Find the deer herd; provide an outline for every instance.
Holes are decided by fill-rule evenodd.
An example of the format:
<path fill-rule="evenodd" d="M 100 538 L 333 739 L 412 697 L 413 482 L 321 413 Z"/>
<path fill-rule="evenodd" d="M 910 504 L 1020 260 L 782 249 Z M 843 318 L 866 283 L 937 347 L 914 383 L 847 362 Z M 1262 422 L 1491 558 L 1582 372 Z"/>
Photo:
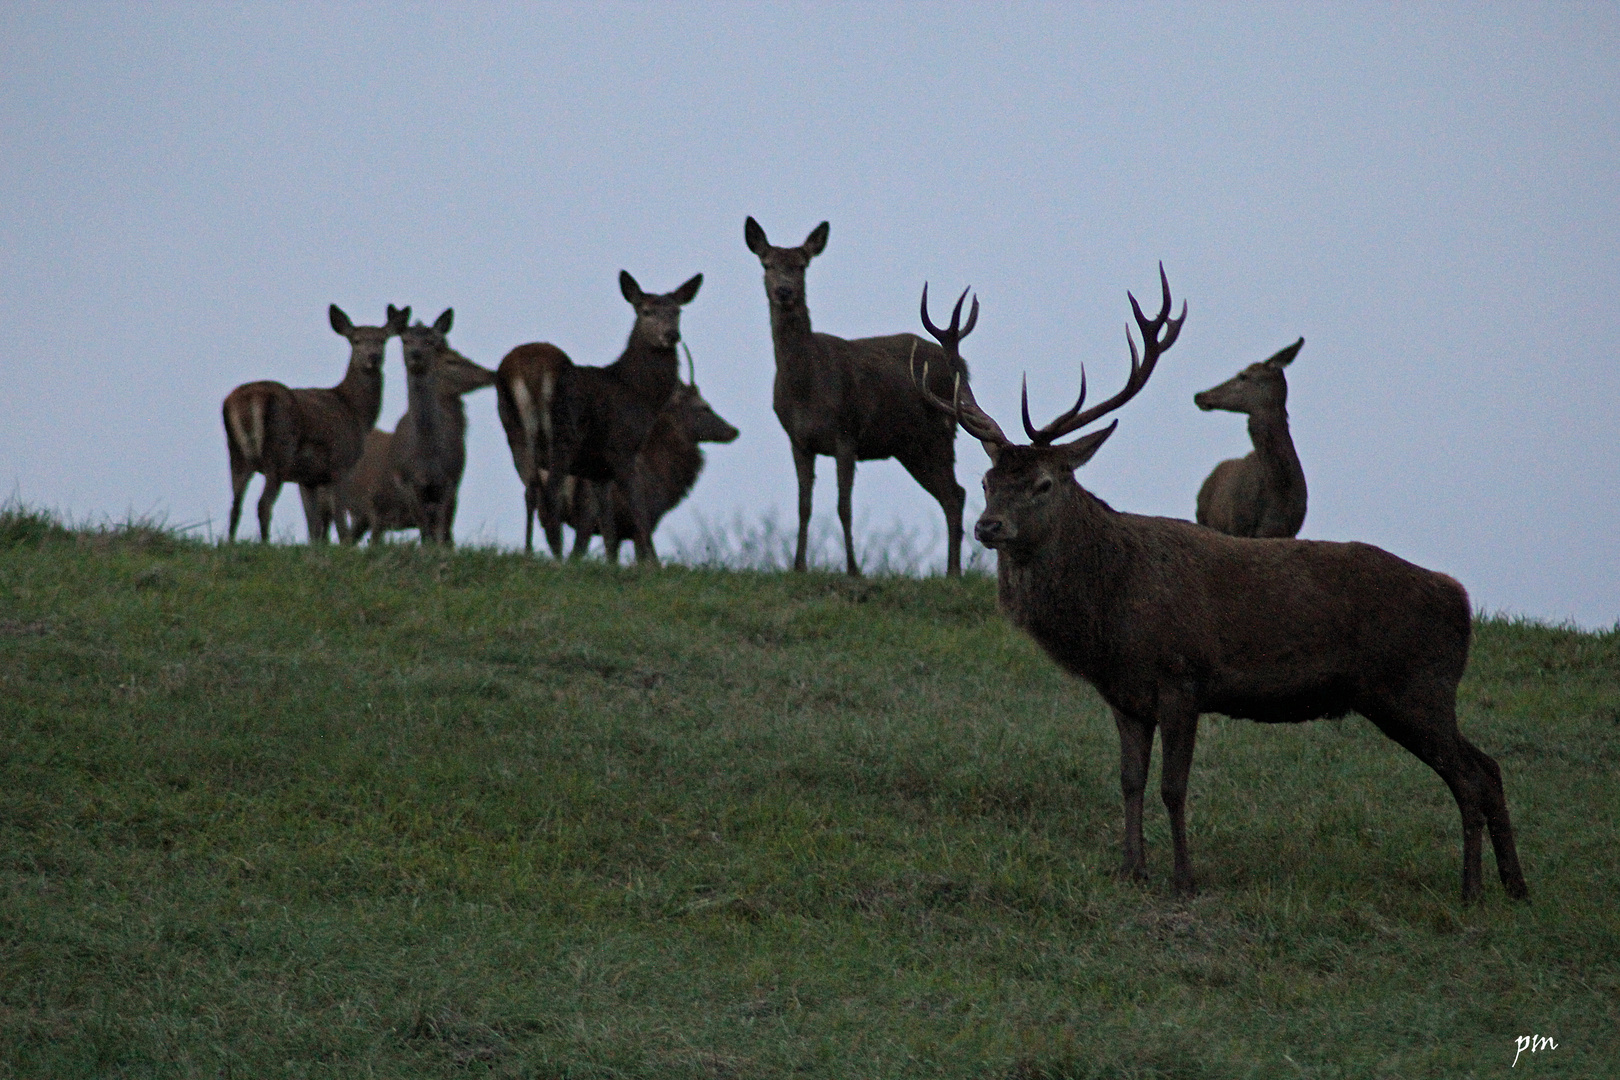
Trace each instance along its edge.
<path fill-rule="evenodd" d="M 910 332 L 850 340 L 811 330 L 805 271 L 829 240 L 825 221 L 796 246 L 777 248 L 751 216 L 743 238 L 762 265 L 776 365 L 772 406 L 788 437 L 797 476 L 799 523 L 793 569 L 804 571 L 817 456 L 834 458 L 847 573 L 859 574 L 852 533 L 852 488 L 857 461 L 893 458 L 939 503 L 946 517 L 947 575 L 960 576 L 965 492 L 954 476 L 957 427 L 978 440 L 990 462 L 974 538 L 997 554 L 998 604 L 1061 668 L 1093 685 L 1112 711 L 1121 744 L 1120 780 L 1125 810 L 1122 877 L 1146 879 L 1142 808 L 1155 732 L 1162 742 L 1161 796 L 1169 817 L 1176 891 L 1195 887 L 1184 819 L 1198 719 L 1210 712 L 1267 723 L 1293 723 L 1358 713 L 1441 776 L 1459 808 L 1463 829 L 1462 897 L 1482 897 L 1482 839 L 1488 831 L 1499 876 L 1510 898 L 1528 899 L 1498 764 L 1459 732 L 1455 702 L 1470 643 L 1472 609 L 1461 584 L 1368 544 L 1295 539 L 1306 514 L 1306 482 L 1288 427 L 1285 369 L 1303 347 L 1303 338 L 1193 398 L 1197 408 L 1245 413 L 1253 451 L 1217 465 L 1197 493 L 1195 522 L 1116 511 L 1076 482 L 1075 474 L 1112 434 L 1118 421 L 1082 432 L 1138 395 L 1184 328 L 1161 265 L 1161 308 L 1150 319 L 1128 295 L 1141 345 L 1127 332 L 1131 367 L 1122 390 L 1089 408 L 1083 367 L 1076 403 L 1040 429 L 1031 422 L 1026 384 L 1020 412 L 1028 444 L 1014 443 L 976 402 L 959 345 L 977 324 L 978 299 L 962 322 L 965 289 L 944 329 L 932 322 L 925 285 L 919 315 L 931 341 Z M 269 539 L 272 507 L 284 482 L 298 483 L 312 542 L 378 540 L 387 532 L 417 529 L 422 541 L 449 544 L 466 454 L 464 395 L 491 384 L 525 501 L 525 548 L 531 552 L 537 517 L 554 558 L 563 556 L 563 525 L 572 528 L 576 559 L 599 534 L 611 562 L 630 538 L 639 564 L 658 565 L 652 537 L 659 520 L 688 494 L 703 466 L 702 442 L 731 443 L 739 434 L 699 394 L 688 350 L 688 381 L 679 378 L 680 312 L 700 291 L 701 273 L 668 294 L 648 294 L 623 271 L 619 289 L 636 314 L 623 354 L 605 367 L 578 366 L 556 345 L 534 342 L 513 348 L 492 372 L 450 347 L 451 309 L 426 326 L 390 304 L 382 326 L 357 326 L 334 304 L 328 318 L 352 348 L 345 377 L 333 388 L 295 389 L 267 380 L 237 386 L 222 403 L 233 490 L 228 536 L 235 540 L 246 486 L 255 472 L 266 478 L 257 508 L 261 541 Z M 386 342 L 402 338 L 409 405 L 393 433 L 378 431 Z"/>

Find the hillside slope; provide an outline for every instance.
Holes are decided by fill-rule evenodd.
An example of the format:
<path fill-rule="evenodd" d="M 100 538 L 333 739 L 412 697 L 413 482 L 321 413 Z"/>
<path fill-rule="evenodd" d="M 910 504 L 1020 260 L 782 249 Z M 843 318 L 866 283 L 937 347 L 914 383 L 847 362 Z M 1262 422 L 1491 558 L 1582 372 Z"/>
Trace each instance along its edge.
<path fill-rule="evenodd" d="M 1149 804 L 1149 887 L 1114 882 L 1121 817 L 1114 727 L 1093 692 L 1065 678 L 995 613 L 993 582 L 568 567 L 504 553 L 204 546 L 143 528 L 75 534 L 12 510 L 0 537 L 0 1076 L 586 1076 L 1397 1077 L 1498 1075 L 1523 1034 L 1557 1039 L 1529 1061 L 1538 1075 L 1599 1076 L 1620 1057 L 1620 890 L 1614 808 L 1620 805 L 1620 638 L 1494 620 L 1481 622 L 1461 705 L 1464 732 L 1500 760 L 1535 903 L 1507 904 L 1487 854 L 1486 904 L 1459 907 L 1460 829 L 1451 797 L 1432 773 L 1358 718 L 1280 729 L 1209 717 L 1202 726 L 1188 816 L 1201 894 L 1185 902 L 1169 894 L 1163 808 Z"/>

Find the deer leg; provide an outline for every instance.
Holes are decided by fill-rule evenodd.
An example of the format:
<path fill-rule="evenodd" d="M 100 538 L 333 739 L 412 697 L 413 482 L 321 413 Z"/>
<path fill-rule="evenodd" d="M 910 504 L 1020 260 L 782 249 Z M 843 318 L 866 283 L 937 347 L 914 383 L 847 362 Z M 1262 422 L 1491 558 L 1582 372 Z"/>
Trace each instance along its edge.
<path fill-rule="evenodd" d="M 841 440 L 837 445 L 835 458 L 836 462 L 838 493 L 838 514 L 842 528 L 846 558 L 846 569 L 849 576 L 859 577 L 861 572 L 857 564 L 852 533 L 852 490 L 856 467 L 856 450 L 853 444 Z"/>
<path fill-rule="evenodd" d="M 1517 855 L 1513 829 L 1509 817 L 1499 766 L 1495 760 L 1459 734 L 1459 740 L 1464 750 L 1476 763 L 1485 817 L 1491 840 L 1500 878 L 1509 896 L 1516 900 L 1529 900 L 1529 890 Z"/>
<path fill-rule="evenodd" d="M 795 444 L 792 448 L 798 484 L 798 513 L 799 521 L 797 542 L 793 570 L 802 572 L 807 569 L 806 555 L 813 500 L 815 473 L 815 454 Z"/>
<path fill-rule="evenodd" d="M 1478 781 L 1482 772 L 1473 756 L 1468 754 L 1456 726 L 1454 706 L 1405 705 L 1378 711 L 1369 717 L 1380 730 L 1426 764 L 1442 778 L 1450 789 L 1459 808 L 1463 827 L 1462 899 L 1464 903 L 1477 902 L 1482 894 L 1482 844 L 1486 821 Z"/>
<path fill-rule="evenodd" d="M 1143 800 L 1152 748 L 1154 726 L 1152 722 L 1143 723 L 1114 708 L 1113 714 L 1119 734 L 1121 747 L 1120 777 L 1125 810 L 1123 860 L 1119 873 L 1120 878 L 1135 880 L 1147 880 L 1143 835 Z"/>
<path fill-rule="evenodd" d="M 576 485 L 574 500 L 574 544 L 570 559 L 583 559 L 588 552 L 591 539 L 602 522 L 598 509 L 597 488 L 591 481 L 579 480 Z"/>
<path fill-rule="evenodd" d="M 641 480 L 632 458 L 621 463 L 621 467 L 615 468 L 615 481 L 626 494 L 634 529 L 633 539 L 638 567 L 648 565 L 657 568 L 660 564 L 651 539 L 652 524 Z"/>
<path fill-rule="evenodd" d="M 261 533 L 261 542 L 266 543 L 270 540 L 270 527 L 273 507 L 282 487 L 282 482 L 279 477 L 266 473 L 266 481 L 257 506 L 257 515 Z"/>
<path fill-rule="evenodd" d="M 233 495 L 229 519 L 228 539 L 234 543 L 237 534 L 246 488 L 253 474 L 253 470 L 240 470 L 233 467 L 231 477 Z"/>
<path fill-rule="evenodd" d="M 1194 892 L 1194 881 L 1191 869 L 1185 827 L 1185 802 L 1197 731 L 1198 713 L 1181 710 L 1179 714 L 1162 716 L 1160 725 L 1163 748 L 1161 795 L 1169 815 L 1174 855 L 1173 881 L 1175 890 L 1182 895 Z"/>
<path fill-rule="evenodd" d="M 963 540 L 963 514 L 965 502 L 965 491 L 955 480 L 954 461 L 923 461 L 901 458 L 900 463 L 927 492 L 939 502 L 946 518 L 947 536 L 947 576 L 961 576 L 961 548 Z"/>

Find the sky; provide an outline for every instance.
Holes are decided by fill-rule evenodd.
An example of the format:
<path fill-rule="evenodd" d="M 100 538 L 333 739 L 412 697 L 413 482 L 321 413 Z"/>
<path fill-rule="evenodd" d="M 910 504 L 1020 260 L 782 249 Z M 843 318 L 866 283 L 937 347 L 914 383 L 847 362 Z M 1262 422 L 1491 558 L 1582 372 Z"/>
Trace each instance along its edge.
<path fill-rule="evenodd" d="M 221 536 L 231 499 L 219 403 L 235 384 L 269 377 L 293 386 L 335 385 L 348 359 L 326 306 L 377 325 L 392 302 L 427 320 L 454 307 L 453 346 L 491 368 L 516 344 L 549 340 L 586 365 L 614 360 L 633 322 L 616 282 L 621 268 L 658 293 L 705 274 L 682 323 L 704 395 L 743 435 L 708 451 L 704 476 L 655 536 L 666 553 L 708 528 L 795 523 L 796 488 L 787 439 L 769 406 L 774 365 L 760 266 L 742 241 L 749 214 L 782 246 L 831 221 L 830 243 L 807 274 L 815 329 L 848 337 L 920 331 L 916 303 L 925 280 L 940 299 L 972 284 L 983 312 L 964 348 L 979 403 L 1013 431 L 1025 373 L 1038 424 L 1072 402 L 1083 363 L 1095 396 L 1113 393 L 1126 372 L 1127 291 L 1156 304 L 1158 262 L 1190 312 L 1183 335 L 1079 480 L 1117 509 L 1189 518 L 1204 475 L 1250 447 L 1241 415 L 1198 412 L 1191 396 L 1302 336 L 1306 344 L 1289 371 L 1291 427 L 1311 490 L 1303 538 L 1367 541 L 1462 580 L 1479 609 L 1602 628 L 1620 621 L 1619 504 L 1620 8 L 1612 4 L 954 5 L 950 4 L 224 5 L 2 3 L 0 18 L 0 496 L 89 522 L 149 516 Z M 468 397 L 471 434 L 455 534 L 463 542 L 522 544 L 522 495 L 489 390 Z M 862 531 L 909 535 L 943 565 L 943 515 L 893 461 L 861 464 L 853 498 Z M 957 472 L 977 516 L 983 450 L 959 435 Z M 384 428 L 406 407 L 398 342 L 385 362 Z M 821 459 L 815 496 L 819 532 L 836 522 L 833 462 Z M 302 508 L 290 487 L 275 508 L 276 536 L 302 539 Z"/>

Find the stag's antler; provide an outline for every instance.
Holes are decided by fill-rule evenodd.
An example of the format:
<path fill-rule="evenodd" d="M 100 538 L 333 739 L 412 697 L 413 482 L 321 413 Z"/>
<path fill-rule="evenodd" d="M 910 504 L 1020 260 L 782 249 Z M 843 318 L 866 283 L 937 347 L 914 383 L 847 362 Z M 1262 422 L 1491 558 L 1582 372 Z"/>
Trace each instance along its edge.
<path fill-rule="evenodd" d="M 947 402 L 939 398 L 928 386 L 928 364 L 925 360 L 920 380 L 915 369 L 915 344 L 913 348 L 910 365 L 913 380 L 925 399 L 936 408 L 952 415 L 963 428 L 983 443 L 1005 446 L 1011 444 L 998 424 L 978 407 L 971 390 L 962 380 L 959 342 L 975 327 L 980 305 L 974 296 L 966 326 L 960 326 L 961 310 L 970 290 L 966 289 L 955 304 L 949 326 L 944 331 L 933 324 L 928 313 L 927 286 L 925 282 L 921 304 L 921 315 L 924 326 L 942 347 L 954 373 L 952 400 Z"/>
<path fill-rule="evenodd" d="M 1187 314 L 1186 301 L 1180 317 L 1171 320 L 1172 299 L 1162 261 L 1159 265 L 1163 298 L 1160 314 L 1150 320 L 1145 317 L 1133 294 L 1128 294 L 1136 321 L 1143 338 L 1143 352 L 1139 357 L 1134 339 L 1126 332 L 1131 355 L 1131 370 L 1125 387 L 1113 397 L 1081 412 L 1086 394 L 1085 372 L 1082 364 L 1082 386 L 1078 400 L 1069 410 L 1039 430 L 1033 428 L 1029 417 L 1026 385 L 1022 404 L 1023 424 L 1034 445 L 1046 445 L 1115 410 L 1130 400 L 1145 386 L 1161 354 L 1172 346 L 1178 336 Z"/>

